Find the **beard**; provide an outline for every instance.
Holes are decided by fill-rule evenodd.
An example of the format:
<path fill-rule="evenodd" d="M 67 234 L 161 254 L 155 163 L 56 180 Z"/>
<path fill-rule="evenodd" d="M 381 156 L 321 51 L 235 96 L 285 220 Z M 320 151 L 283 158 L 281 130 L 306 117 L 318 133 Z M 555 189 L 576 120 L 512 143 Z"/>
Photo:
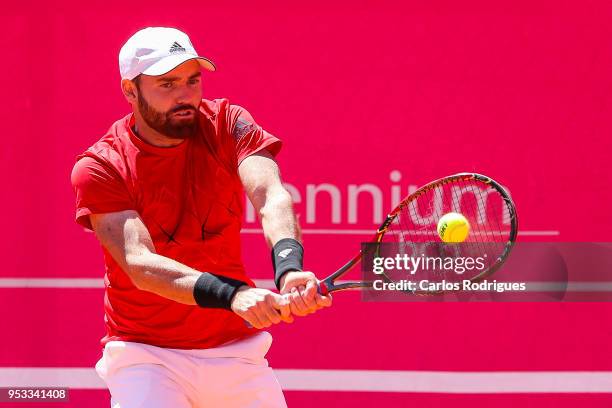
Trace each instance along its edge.
<path fill-rule="evenodd" d="M 169 138 L 182 140 L 193 137 L 198 133 L 200 126 L 199 127 L 198 109 L 193 106 L 184 104 L 175 107 L 169 111 L 165 112 L 158 111 L 148 104 L 140 92 L 138 94 L 138 104 L 141 115 L 149 127 Z M 180 120 L 176 120 L 173 114 L 182 110 L 189 110 L 193 112 L 193 118 L 190 120 L 184 119 Z"/>

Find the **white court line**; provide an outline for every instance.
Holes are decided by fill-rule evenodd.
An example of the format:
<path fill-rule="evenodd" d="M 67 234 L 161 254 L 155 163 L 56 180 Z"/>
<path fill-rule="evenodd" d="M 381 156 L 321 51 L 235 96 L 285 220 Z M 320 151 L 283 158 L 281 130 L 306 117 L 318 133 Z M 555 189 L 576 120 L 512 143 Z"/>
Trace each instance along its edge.
<path fill-rule="evenodd" d="M 0 288 L 104 288 L 104 280 L 96 278 L 0 278 Z"/>
<path fill-rule="evenodd" d="M 85 288 L 104 289 L 104 279 L 83 278 L 0 278 L 0 288 Z M 554 292 L 558 291 L 573 292 L 612 292 L 612 282 L 607 281 L 579 282 L 568 281 L 570 282 L 526 282 L 528 292 Z M 276 289 L 273 279 L 252 279 L 257 287 L 267 289 Z M 336 283 L 344 283 L 342 279 Z"/>
<path fill-rule="evenodd" d="M 0 288 L 99 288 L 104 288 L 104 283 L 103 279 L 80 278 L 0 278 Z M 608 292 L 612 291 L 612 282 L 527 282 L 528 291 L 554 291 L 565 290 L 571 292 Z M 258 288 L 275 289 L 275 285 L 273 279 L 252 279 Z M 344 282 L 341 280 L 336 283 Z"/>
<path fill-rule="evenodd" d="M 524 371 L 502 372 L 460 372 L 426 371 L 362 370 L 278 369 L 274 369 L 283 389 L 287 391 L 338 391 L 371 392 L 442 393 L 481 394 L 516 393 L 612 393 L 612 371 Z M 63 387 L 77 389 L 106 389 L 105 385 L 92 368 L 0 368 L 0 387 Z"/>
<path fill-rule="evenodd" d="M 0 278 L 0 288 L 89 288 L 104 289 L 104 279 L 86 278 Z M 273 279 L 253 279 L 257 287 L 268 289 L 274 289 L 275 285 Z"/>
<path fill-rule="evenodd" d="M 374 235 L 376 229 L 372 228 L 373 229 L 303 229 L 301 234 L 326 235 Z M 535 230 L 533 231 L 519 231 L 518 236 L 559 236 L 561 231 L 553 230 Z M 261 228 L 243 228 L 240 233 L 247 234 L 260 234 L 264 232 Z M 414 231 L 412 232 L 418 235 L 428 235 L 432 233 L 429 231 Z"/>

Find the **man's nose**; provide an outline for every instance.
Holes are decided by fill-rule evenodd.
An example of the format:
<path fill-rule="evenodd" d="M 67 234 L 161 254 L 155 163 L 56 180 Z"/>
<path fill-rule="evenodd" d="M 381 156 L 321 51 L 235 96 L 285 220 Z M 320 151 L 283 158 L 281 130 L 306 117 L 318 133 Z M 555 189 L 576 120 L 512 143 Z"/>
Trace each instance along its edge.
<path fill-rule="evenodd" d="M 177 88 L 175 96 L 175 103 L 178 105 L 188 104 L 190 105 L 196 91 L 193 87 L 190 87 L 186 85 L 182 85 Z"/>

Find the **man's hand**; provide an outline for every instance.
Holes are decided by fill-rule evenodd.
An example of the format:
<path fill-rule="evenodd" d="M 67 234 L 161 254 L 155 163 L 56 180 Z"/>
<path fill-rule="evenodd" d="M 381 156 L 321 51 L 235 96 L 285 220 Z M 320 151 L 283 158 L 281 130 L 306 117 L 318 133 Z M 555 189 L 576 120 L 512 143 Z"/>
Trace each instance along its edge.
<path fill-rule="evenodd" d="M 304 316 L 313 313 L 322 308 L 331 306 L 332 300 L 331 295 L 323 296 L 318 293 L 318 281 L 312 272 L 290 271 L 281 277 L 281 288 L 280 293 L 283 295 L 289 294 L 290 303 L 290 309 L 292 314 L 298 316 Z"/>
<path fill-rule="evenodd" d="M 283 321 L 287 323 L 293 323 L 293 318 L 290 311 L 289 300 L 285 297 L 265 289 L 253 288 L 245 285 L 239 288 L 232 300 L 231 307 L 232 311 L 241 317 L 254 327 L 260 329 L 265 328 Z"/>

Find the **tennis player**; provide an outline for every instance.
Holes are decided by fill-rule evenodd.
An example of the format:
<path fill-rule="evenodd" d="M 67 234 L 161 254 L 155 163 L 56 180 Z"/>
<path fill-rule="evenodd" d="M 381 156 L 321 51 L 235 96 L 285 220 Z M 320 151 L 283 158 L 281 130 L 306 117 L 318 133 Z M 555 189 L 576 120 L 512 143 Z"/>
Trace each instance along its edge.
<path fill-rule="evenodd" d="M 289 193 L 283 188 L 275 159 L 282 142 L 261 128 L 244 108 L 229 103 L 226 99 L 202 100 L 201 71 L 215 71 L 214 63 L 198 55 L 187 35 L 174 28 L 152 27 L 137 32 L 125 43 L 119 54 L 122 91 L 133 112 L 114 123 L 101 139 L 78 157 L 71 177 L 76 196 L 76 221 L 94 232 L 102 246 L 105 263 L 105 323 L 107 332 L 102 341 L 104 351 L 95 368 L 109 387 L 113 408 L 254 407 L 286 407 L 282 391 L 265 357 L 273 339 L 262 329 L 281 322 L 293 322 L 293 316 L 305 316 L 331 304 L 331 298 L 317 294 L 317 280 L 312 272 L 302 271 L 303 248 Z M 275 282 L 282 295 L 255 287 L 241 262 L 240 235 L 244 191 L 260 215 L 265 237 L 272 248 Z"/>

